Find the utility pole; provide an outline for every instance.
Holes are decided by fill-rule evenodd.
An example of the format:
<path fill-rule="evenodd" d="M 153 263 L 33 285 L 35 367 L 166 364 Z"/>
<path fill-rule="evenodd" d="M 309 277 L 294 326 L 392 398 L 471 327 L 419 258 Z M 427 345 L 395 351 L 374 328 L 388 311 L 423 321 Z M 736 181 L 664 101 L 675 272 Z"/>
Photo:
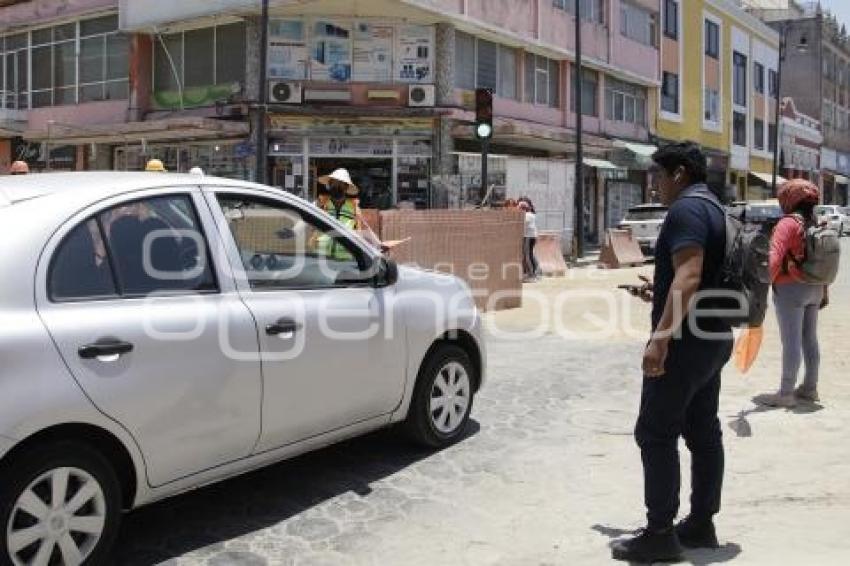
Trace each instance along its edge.
<path fill-rule="evenodd" d="M 786 25 L 783 21 L 780 32 L 780 36 L 777 71 L 776 73 L 775 114 L 775 129 L 773 139 L 774 146 L 773 155 L 773 165 L 771 189 L 772 198 L 775 198 L 777 194 L 777 178 L 779 161 L 780 143 L 781 138 L 780 133 L 780 122 L 781 118 L 780 113 L 782 72 L 783 63 L 786 56 Z"/>
<path fill-rule="evenodd" d="M 580 0 L 575 0 L 575 55 L 576 77 L 574 93 L 576 112 L 576 155 L 575 178 L 575 198 L 576 218 L 575 222 L 576 244 L 576 258 L 584 258 L 584 187 L 583 154 L 583 125 L 582 117 L 583 113 L 582 102 L 582 65 Z"/>
<path fill-rule="evenodd" d="M 265 184 L 267 180 L 268 160 L 267 155 L 268 146 L 266 130 L 268 95 L 267 73 L 268 57 L 269 0 L 262 0 L 261 31 L 259 86 L 259 95 L 257 131 L 257 146 L 256 150 L 257 168 L 256 178 L 258 183 Z"/>

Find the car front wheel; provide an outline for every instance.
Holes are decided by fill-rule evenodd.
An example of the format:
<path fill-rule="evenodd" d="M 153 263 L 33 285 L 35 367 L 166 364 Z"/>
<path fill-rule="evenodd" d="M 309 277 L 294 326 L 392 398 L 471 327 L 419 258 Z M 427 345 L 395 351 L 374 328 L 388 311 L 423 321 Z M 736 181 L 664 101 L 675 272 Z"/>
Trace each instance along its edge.
<path fill-rule="evenodd" d="M 107 460 L 99 453 L 85 444 L 71 443 L 58 443 L 22 452 L 0 470 L 0 527 L 3 535 L 0 541 L 0 563 L 4 566 L 75 566 L 83 564 L 99 565 L 108 563 L 108 556 L 118 533 L 121 511 L 120 487 L 114 471 Z"/>
<path fill-rule="evenodd" d="M 468 354 L 460 347 L 448 344 L 441 344 L 433 350 L 423 364 L 420 371 L 406 422 L 406 427 L 411 437 L 416 441 L 429 447 L 439 448 L 447 446 L 457 441 L 463 434 L 468 424 L 473 404 L 475 376 L 474 369 Z"/>

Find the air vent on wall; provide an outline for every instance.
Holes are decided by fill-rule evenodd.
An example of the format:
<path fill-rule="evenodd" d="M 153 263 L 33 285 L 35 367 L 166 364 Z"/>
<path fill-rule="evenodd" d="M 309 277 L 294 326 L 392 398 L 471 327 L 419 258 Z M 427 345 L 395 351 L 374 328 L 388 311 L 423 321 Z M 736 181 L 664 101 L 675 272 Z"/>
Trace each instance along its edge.
<path fill-rule="evenodd" d="M 432 107 L 435 105 L 436 97 L 436 90 L 434 85 L 412 85 L 409 89 L 409 106 L 414 107 Z"/>
<path fill-rule="evenodd" d="M 302 104 L 302 87 L 300 83 L 284 82 L 278 82 L 274 81 L 270 83 L 270 102 L 280 104 Z"/>

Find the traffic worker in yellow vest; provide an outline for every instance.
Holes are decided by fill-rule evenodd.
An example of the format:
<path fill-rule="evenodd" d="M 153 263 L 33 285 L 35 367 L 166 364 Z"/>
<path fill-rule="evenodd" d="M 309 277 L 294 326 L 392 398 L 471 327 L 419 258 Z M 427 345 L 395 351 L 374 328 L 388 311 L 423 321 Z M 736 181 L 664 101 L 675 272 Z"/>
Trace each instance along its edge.
<path fill-rule="evenodd" d="M 337 169 L 333 173 L 319 178 L 319 182 L 327 187 L 329 192 L 329 197 L 322 206 L 323 210 L 343 224 L 347 229 L 355 231 L 360 229 L 360 211 L 357 197 L 359 193 L 358 187 L 352 182 L 349 172 L 345 169 Z M 342 261 L 354 259 L 351 253 L 341 244 L 329 234 L 325 234 L 319 237 L 318 244 L 319 253 L 330 259 Z"/>

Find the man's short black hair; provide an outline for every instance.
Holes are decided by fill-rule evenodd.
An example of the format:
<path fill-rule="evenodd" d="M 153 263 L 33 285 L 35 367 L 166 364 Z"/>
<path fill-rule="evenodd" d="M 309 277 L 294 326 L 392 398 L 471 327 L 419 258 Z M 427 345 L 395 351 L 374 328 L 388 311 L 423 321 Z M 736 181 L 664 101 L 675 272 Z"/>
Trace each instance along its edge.
<path fill-rule="evenodd" d="M 700 146 L 694 142 L 687 141 L 664 146 L 652 155 L 652 159 L 655 163 L 664 169 L 667 173 L 672 175 L 677 168 L 682 167 L 687 171 L 690 184 L 705 183 L 707 178 L 707 160 Z"/>

